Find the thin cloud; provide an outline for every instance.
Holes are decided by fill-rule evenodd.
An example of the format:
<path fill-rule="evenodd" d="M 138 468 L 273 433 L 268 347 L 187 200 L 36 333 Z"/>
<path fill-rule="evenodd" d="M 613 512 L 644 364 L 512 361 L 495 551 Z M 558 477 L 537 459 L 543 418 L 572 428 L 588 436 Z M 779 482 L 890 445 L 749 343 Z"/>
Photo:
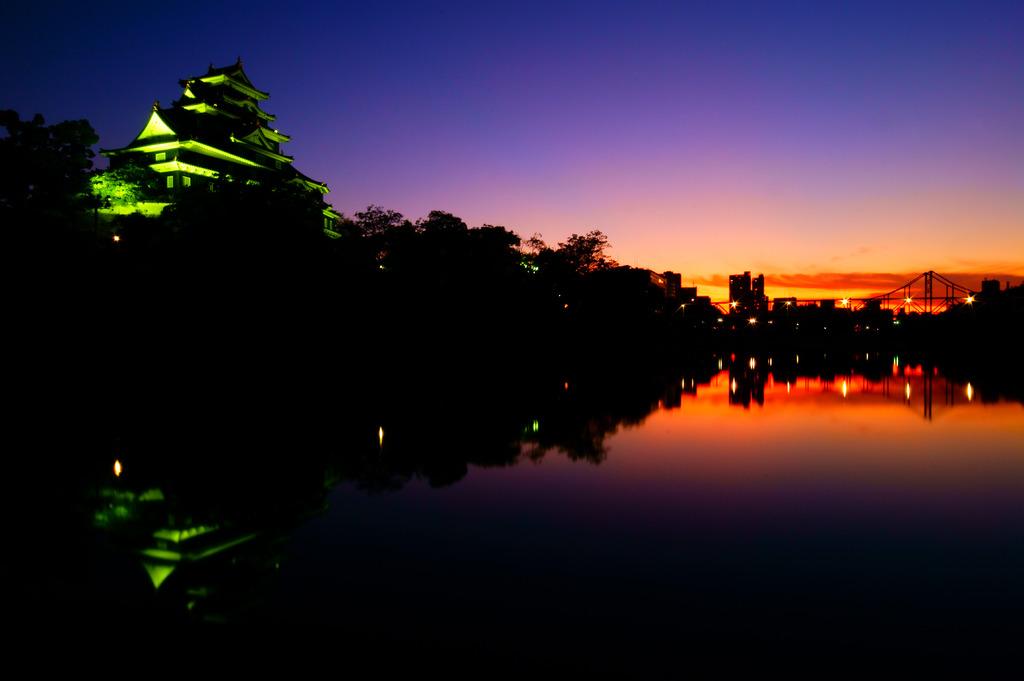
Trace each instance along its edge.
<path fill-rule="evenodd" d="M 822 290 L 842 292 L 858 292 L 869 295 L 886 293 L 907 285 L 923 274 L 919 272 L 887 273 L 856 273 L 777 274 L 766 275 L 766 288 Z M 981 272 L 959 271 L 937 273 L 957 284 L 972 290 L 978 290 L 983 279 L 993 279 L 1013 283 L 1022 279 L 1022 275 L 1009 272 Z M 917 282 L 914 288 L 923 287 L 923 283 Z"/>
<path fill-rule="evenodd" d="M 869 247 L 859 247 L 856 251 L 842 255 L 838 255 L 831 258 L 832 263 L 833 262 L 844 260 L 877 252 L 877 249 Z"/>
<path fill-rule="evenodd" d="M 698 286 L 728 287 L 728 275 L 712 275 L 700 277 L 702 276 L 691 277 L 691 281 Z"/>
<path fill-rule="evenodd" d="M 906 273 L 854 273 L 776 274 L 765 277 L 775 286 L 786 288 L 827 289 L 876 289 L 891 290 L 915 278 L 921 273 L 910 274 Z"/>

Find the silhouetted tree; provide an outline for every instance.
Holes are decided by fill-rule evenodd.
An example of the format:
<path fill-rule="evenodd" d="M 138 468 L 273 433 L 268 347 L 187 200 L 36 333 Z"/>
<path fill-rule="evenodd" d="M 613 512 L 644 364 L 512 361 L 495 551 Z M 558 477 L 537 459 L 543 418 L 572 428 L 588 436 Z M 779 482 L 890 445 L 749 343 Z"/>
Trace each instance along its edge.
<path fill-rule="evenodd" d="M 549 249 L 543 240 L 542 235 L 538 233 L 534 233 L 529 239 L 523 240 L 521 243 L 523 253 L 531 253 L 535 255 Z"/>
<path fill-rule="evenodd" d="M 354 222 L 362 231 L 366 235 L 386 235 L 400 228 L 407 222 L 401 213 L 378 206 L 371 205 L 364 211 L 354 213 Z"/>
<path fill-rule="evenodd" d="M 176 236 L 180 251 L 177 257 L 212 274 L 228 277 L 259 271 L 259 281 L 245 281 L 246 285 L 295 276 L 306 276 L 315 270 L 329 240 L 322 232 L 322 203 L 319 196 L 294 184 L 266 179 L 259 186 L 232 182 L 209 183 L 180 192 L 159 218 Z"/>
<path fill-rule="evenodd" d="M 508 265 L 516 264 L 518 251 L 521 244 L 521 239 L 518 235 L 502 226 L 483 224 L 478 228 L 470 229 L 469 233 L 475 257 L 484 261 L 490 266 L 495 264 Z"/>
<path fill-rule="evenodd" d="M 586 274 L 601 269 L 615 267 L 616 263 L 612 260 L 605 257 L 604 250 L 610 247 L 606 236 L 600 230 L 594 230 L 583 236 L 574 234 L 565 242 L 559 242 L 557 252 L 577 274 Z"/>
<path fill-rule="evenodd" d="M 426 220 L 421 219 L 416 222 L 416 227 L 420 230 L 427 233 L 450 232 L 465 232 L 468 228 L 465 222 L 450 213 L 436 210 L 430 212 Z"/>
<path fill-rule="evenodd" d="M 5 226 L 12 226 L 26 219 L 36 224 L 61 225 L 78 222 L 88 208 L 89 174 L 94 154 L 90 147 L 99 140 L 87 120 L 66 121 L 48 127 L 40 113 L 23 122 L 15 111 L 0 111 L 0 125 L 7 130 L 7 135 L 0 140 L 0 208 L 5 214 Z"/>

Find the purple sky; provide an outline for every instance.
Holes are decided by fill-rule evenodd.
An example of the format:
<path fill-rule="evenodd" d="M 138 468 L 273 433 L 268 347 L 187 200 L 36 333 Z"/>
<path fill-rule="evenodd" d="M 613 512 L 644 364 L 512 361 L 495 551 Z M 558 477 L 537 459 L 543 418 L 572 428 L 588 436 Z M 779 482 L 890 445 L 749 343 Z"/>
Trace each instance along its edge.
<path fill-rule="evenodd" d="M 125 145 L 139 132 L 155 99 L 167 106 L 181 94 L 177 81 L 242 57 L 247 75 L 272 98 L 263 105 L 294 140 L 283 147 L 303 172 L 330 185 L 329 203 L 347 215 L 376 203 L 416 219 L 435 209 L 453 212 L 471 225 L 502 224 L 525 237 L 539 231 L 552 246 L 572 234 L 600 228 L 614 245 L 610 255 L 621 263 L 677 272 L 711 291 L 733 272 L 765 272 L 770 295 L 800 295 L 819 286 L 859 294 L 852 273 L 962 273 L 969 287 L 983 276 L 1024 278 L 1024 2 L 735 2 L 653 3 L 549 2 L 519 2 L 231 3 L 206 3 L 189 16 L 181 4 L 124 2 L 23 5 L 5 11 L 9 35 L 0 48 L 0 106 L 52 121 L 86 117 L 109 149 Z"/>

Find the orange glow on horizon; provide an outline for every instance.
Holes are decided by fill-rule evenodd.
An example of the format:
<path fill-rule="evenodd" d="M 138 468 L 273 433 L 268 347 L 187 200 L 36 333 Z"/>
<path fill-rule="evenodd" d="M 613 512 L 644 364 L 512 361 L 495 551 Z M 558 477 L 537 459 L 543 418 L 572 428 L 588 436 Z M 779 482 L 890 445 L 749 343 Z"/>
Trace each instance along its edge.
<path fill-rule="evenodd" d="M 880 282 L 874 285 L 850 283 L 845 279 L 856 280 L 865 276 L 858 274 L 843 275 L 835 274 L 807 275 L 772 275 L 765 272 L 765 292 L 770 302 L 775 298 L 794 297 L 802 304 L 824 300 L 835 300 L 838 306 L 857 308 L 862 300 L 885 294 L 900 288 L 920 274 L 920 273 L 898 275 L 878 275 Z M 1024 283 L 1024 273 L 996 273 L 981 275 L 974 273 L 938 273 L 972 291 L 981 290 L 981 281 L 986 278 L 999 280 L 1003 289 L 1008 284 L 1012 287 Z M 710 297 L 713 302 L 726 302 L 729 298 L 728 284 L 718 284 L 719 276 L 707 278 L 716 282 L 712 284 L 702 284 L 699 280 L 695 282 L 698 289 L 698 295 Z M 917 283 L 910 302 L 912 306 L 916 298 L 924 295 L 923 284 Z M 963 297 L 964 302 L 973 305 L 974 297 Z"/>

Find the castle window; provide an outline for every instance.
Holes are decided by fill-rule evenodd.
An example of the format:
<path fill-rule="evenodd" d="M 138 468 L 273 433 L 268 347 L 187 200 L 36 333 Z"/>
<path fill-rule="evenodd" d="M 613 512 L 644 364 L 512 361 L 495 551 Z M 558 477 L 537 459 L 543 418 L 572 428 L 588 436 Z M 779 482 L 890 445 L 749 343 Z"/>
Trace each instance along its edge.
<path fill-rule="evenodd" d="M 155 161 L 159 162 L 160 161 L 165 161 L 166 159 L 166 152 L 160 152 L 155 154 Z"/>
<path fill-rule="evenodd" d="M 167 188 L 173 188 L 174 186 L 174 177 L 170 175 L 167 178 L 166 184 Z"/>
<path fill-rule="evenodd" d="M 188 176 L 183 176 L 182 181 L 182 185 L 183 187 L 187 187 L 191 186 L 191 178 Z"/>

